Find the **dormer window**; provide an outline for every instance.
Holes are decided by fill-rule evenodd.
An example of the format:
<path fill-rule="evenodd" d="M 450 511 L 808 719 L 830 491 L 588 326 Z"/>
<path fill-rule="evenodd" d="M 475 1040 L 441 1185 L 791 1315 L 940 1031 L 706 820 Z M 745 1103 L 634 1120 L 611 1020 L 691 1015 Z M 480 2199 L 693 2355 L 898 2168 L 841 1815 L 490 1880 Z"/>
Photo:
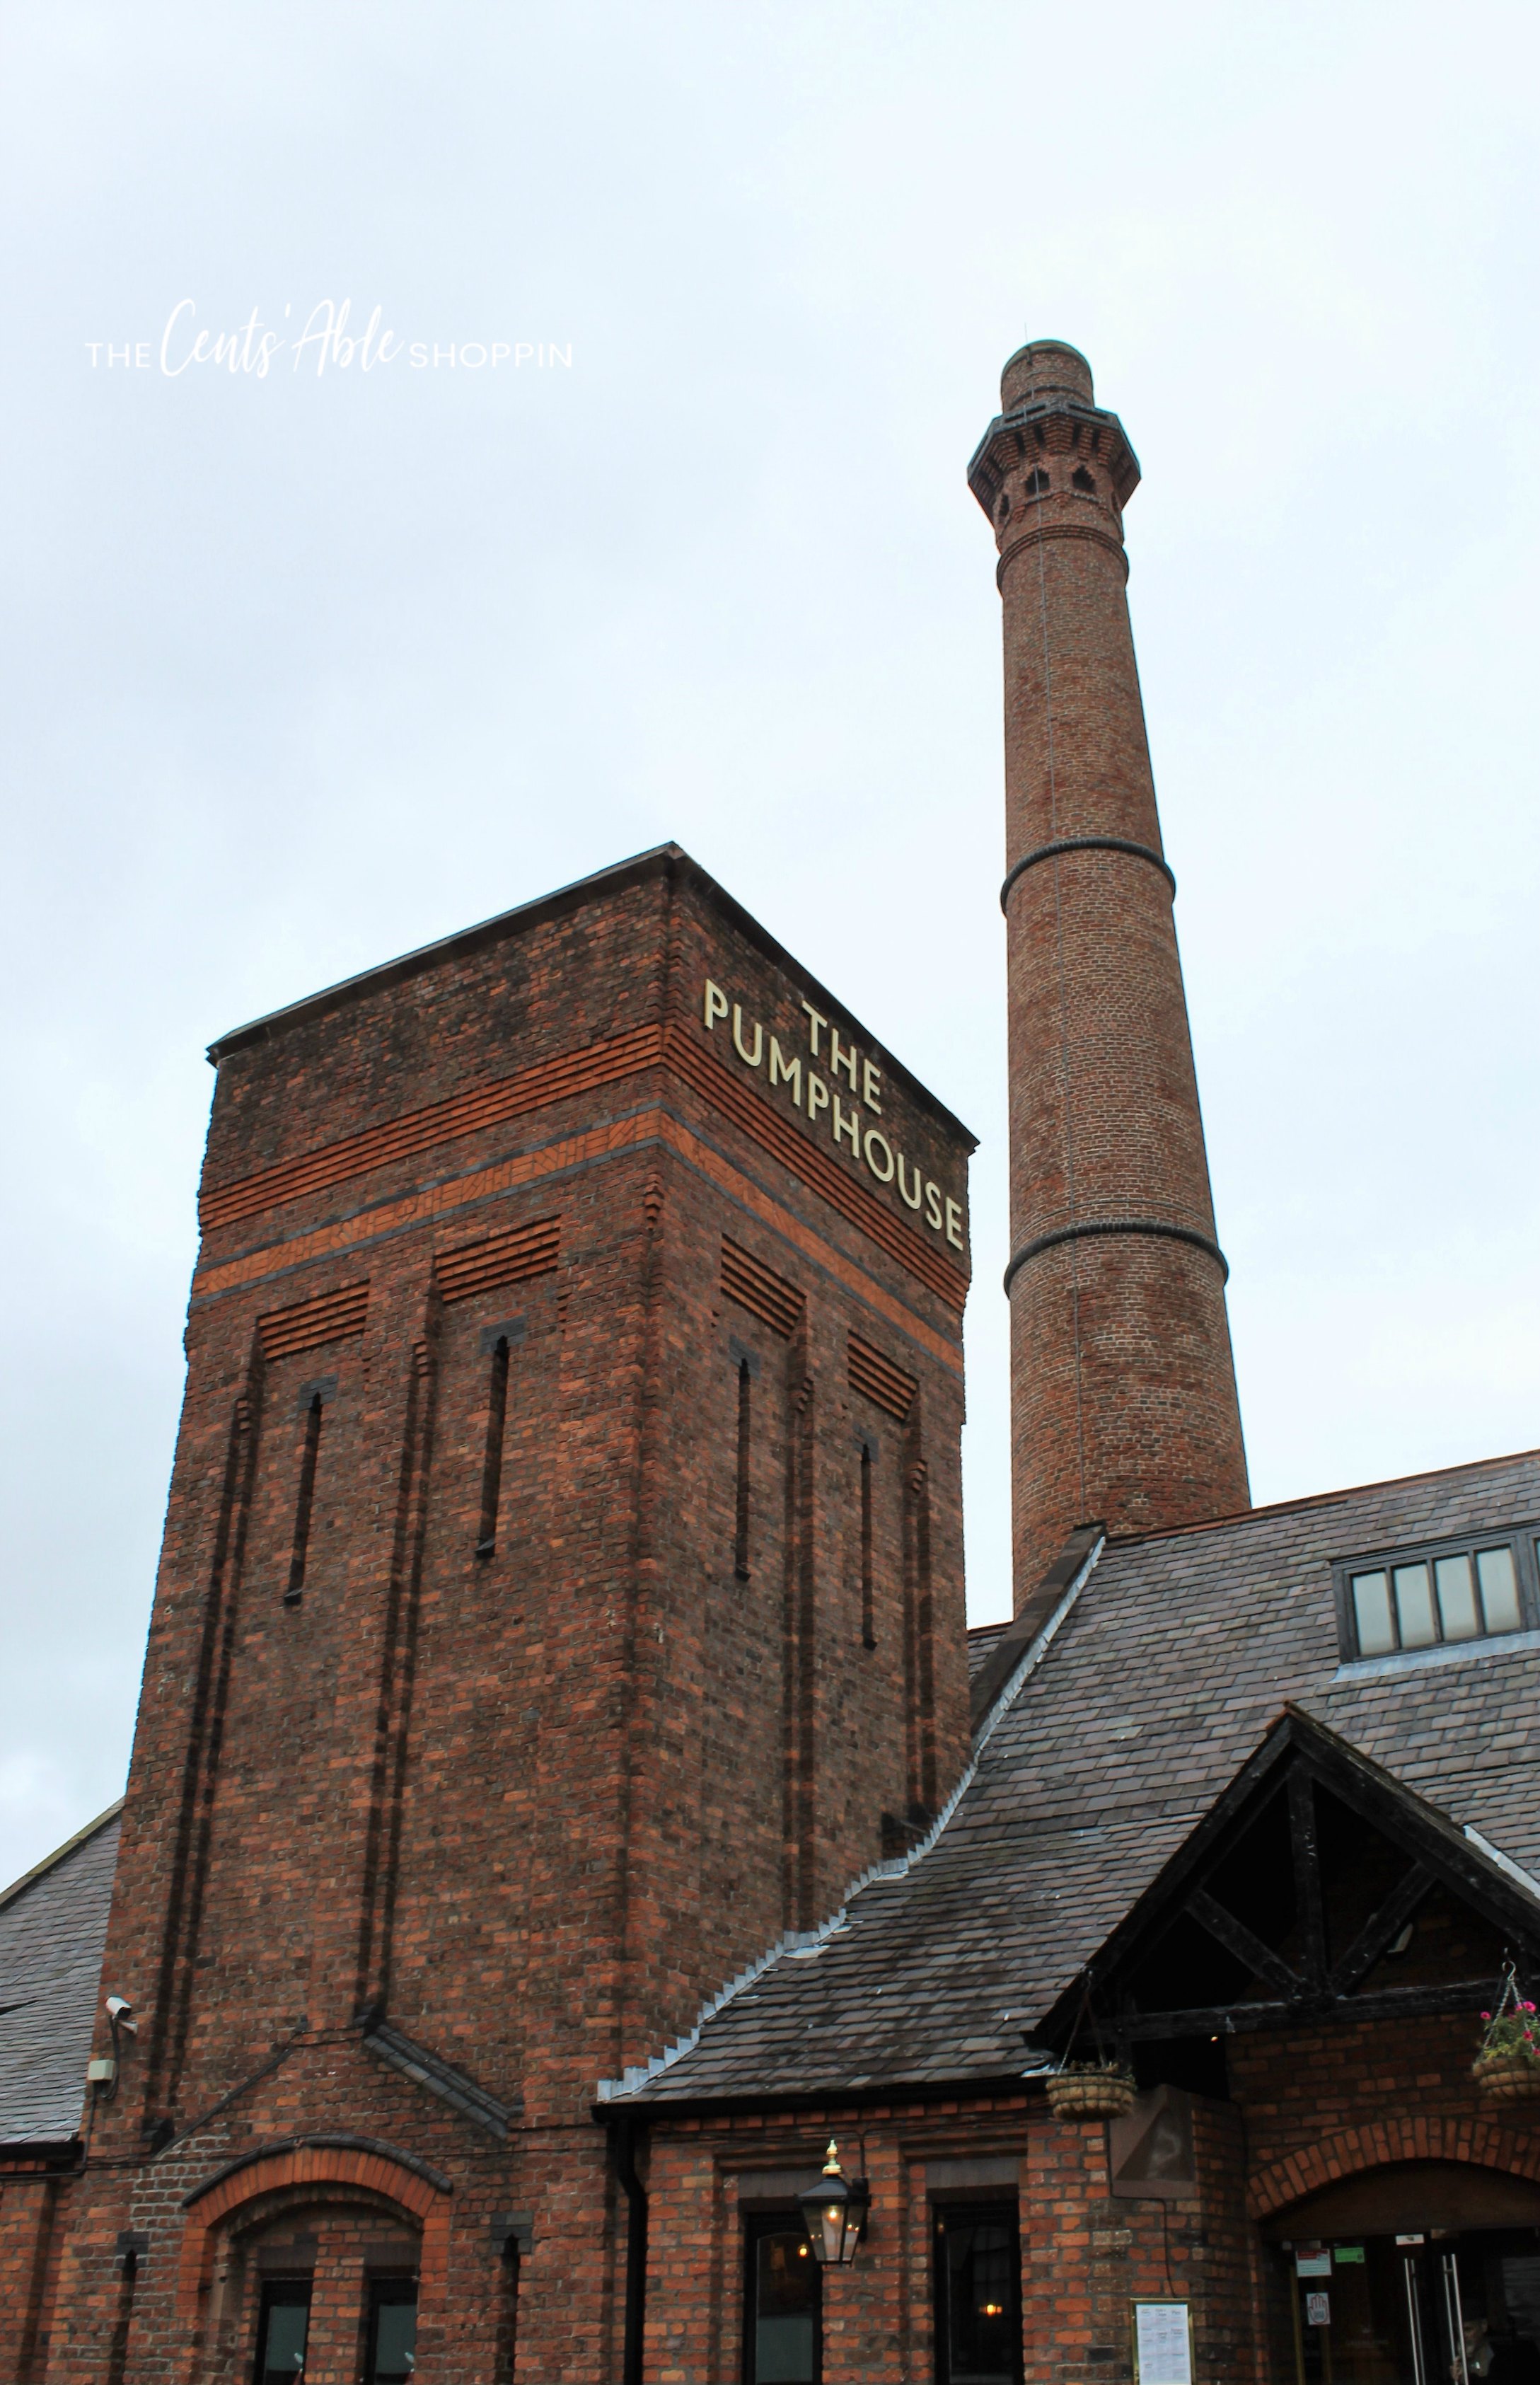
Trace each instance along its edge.
<path fill-rule="evenodd" d="M 1534 1548 L 1531 1539 L 1492 1535 L 1453 1545 L 1446 1542 L 1346 1563 L 1337 1568 L 1344 1655 L 1349 1661 L 1381 1658 L 1500 1637 L 1527 1629 L 1535 1614 Z"/>

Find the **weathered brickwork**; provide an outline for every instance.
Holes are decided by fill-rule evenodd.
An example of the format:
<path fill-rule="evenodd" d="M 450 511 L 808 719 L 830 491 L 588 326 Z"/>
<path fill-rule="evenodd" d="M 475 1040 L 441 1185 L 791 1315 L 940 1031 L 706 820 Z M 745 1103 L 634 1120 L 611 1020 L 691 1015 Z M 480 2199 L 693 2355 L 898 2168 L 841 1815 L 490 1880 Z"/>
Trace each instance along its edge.
<path fill-rule="evenodd" d="M 1010 1049 L 1014 1581 L 1025 1596 L 1077 1523 L 1099 1518 L 1116 1532 L 1144 1532 L 1234 1511 L 1248 1504 L 1247 1477 L 1198 1093 L 1127 606 L 1122 512 L 1139 473 L 1116 418 L 1094 407 L 1090 369 L 1074 349 L 1044 342 L 1013 356 L 1002 376 L 1001 411 L 973 462 L 971 483 L 996 530 L 1003 611 Z"/>
<path fill-rule="evenodd" d="M 98 2102 L 66 2228 L 43 2225 L 48 2186 L 6 2188 L 6 2288 L 33 2326 L 28 2377 L 118 2384 L 249 2375 L 262 2263 L 297 2229 L 315 2276 L 310 2379 L 355 2379 L 370 2264 L 412 2241 L 423 2278 L 417 2374 L 428 2381 L 512 2377 L 550 2381 L 612 2373 L 616 2193 L 590 2108 L 596 2087 L 689 2026 L 702 1999 L 922 1823 L 961 1771 L 967 1727 L 960 1505 L 961 1314 L 967 1285 L 966 1132 L 673 847 L 225 1040 L 210 1131 L 181 1421 L 103 1979 L 136 2007 L 115 2097 Z"/>

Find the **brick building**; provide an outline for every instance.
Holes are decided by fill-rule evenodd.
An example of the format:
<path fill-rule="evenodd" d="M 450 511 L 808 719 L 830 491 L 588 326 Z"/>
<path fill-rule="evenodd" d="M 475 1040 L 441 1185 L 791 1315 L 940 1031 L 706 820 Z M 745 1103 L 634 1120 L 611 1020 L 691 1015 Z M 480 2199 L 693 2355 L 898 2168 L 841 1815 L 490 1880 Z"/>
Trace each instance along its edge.
<path fill-rule="evenodd" d="M 1190 1042 L 1124 588 L 1123 514 L 1139 468 L 1075 351 L 1041 342 L 1013 356 L 969 479 L 998 538 L 1005 643 L 1015 1582 L 1011 1624 L 964 1632 L 958 1471 L 970 1138 L 955 1118 L 677 848 L 664 848 L 222 1039 L 188 1334 L 188 1380 L 128 1798 L 0 1904 L 0 2385 L 623 2381 L 621 2385 L 1023 2385 L 1023 2380 L 1385 2385 L 1540 2379 L 1540 2142 L 1527 2101 L 1483 2102 L 1471 2072 L 1482 2008 L 1539 1963 L 1540 1461 L 1530 1455 L 1251 1510 Z"/>

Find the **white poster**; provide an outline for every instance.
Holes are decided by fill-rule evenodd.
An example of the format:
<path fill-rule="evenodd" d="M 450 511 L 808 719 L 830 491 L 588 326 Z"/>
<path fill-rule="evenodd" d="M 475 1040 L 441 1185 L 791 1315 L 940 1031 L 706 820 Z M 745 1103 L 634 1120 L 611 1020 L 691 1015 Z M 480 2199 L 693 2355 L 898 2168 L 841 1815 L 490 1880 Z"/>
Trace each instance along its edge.
<path fill-rule="evenodd" d="M 1138 2385 L 1194 2385 L 1187 2304 L 1183 2301 L 1135 2303 L 1136 2343 L 1136 2369 Z"/>

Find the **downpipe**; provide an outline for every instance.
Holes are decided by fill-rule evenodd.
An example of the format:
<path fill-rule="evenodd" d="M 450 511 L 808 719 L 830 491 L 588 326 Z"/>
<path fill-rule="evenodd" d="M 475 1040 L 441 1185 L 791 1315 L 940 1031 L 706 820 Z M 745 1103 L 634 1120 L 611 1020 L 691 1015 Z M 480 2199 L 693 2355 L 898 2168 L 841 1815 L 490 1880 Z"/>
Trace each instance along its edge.
<path fill-rule="evenodd" d="M 644 2329 L 648 2239 L 648 2204 L 646 2192 L 636 2168 L 636 2150 L 643 2130 L 642 2125 L 630 2117 L 618 2117 L 611 2122 L 611 2149 L 616 2179 L 627 2200 L 627 2246 L 621 2385 L 643 2385 Z"/>

